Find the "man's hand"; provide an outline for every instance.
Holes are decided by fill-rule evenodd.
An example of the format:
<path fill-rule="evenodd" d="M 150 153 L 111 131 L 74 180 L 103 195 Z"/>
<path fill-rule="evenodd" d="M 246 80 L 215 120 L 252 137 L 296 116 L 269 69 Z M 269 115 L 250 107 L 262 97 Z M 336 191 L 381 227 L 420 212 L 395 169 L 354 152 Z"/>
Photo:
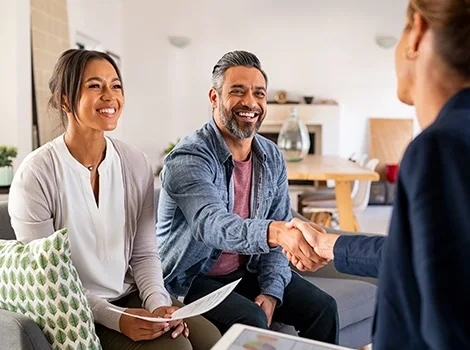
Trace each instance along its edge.
<path fill-rule="evenodd" d="M 268 323 L 268 327 L 270 327 L 272 320 L 273 314 L 277 303 L 277 299 L 271 296 L 262 294 L 258 296 L 257 296 L 254 301 L 256 304 L 260 306 L 265 313 L 267 317 Z"/>
<path fill-rule="evenodd" d="M 314 250 L 304 237 L 301 231 L 294 227 L 295 226 L 288 227 L 285 222 L 271 222 L 268 228 L 268 243 L 270 247 L 280 246 L 287 252 L 298 259 L 306 270 L 315 271 L 326 265 L 328 261 L 320 257 Z"/>
<path fill-rule="evenodd" d="M 135 341 L 147 340 L 151 340 L 159 337 L 165 333 L 170 330 L 170 326 L 168 322 L 162 323 L 151 322 L 130 316 L 122 314 L 120 318 L 119 323 L 120 331 L 132 340 Z M 151 313 L 144 309 L 129 308 L 124 311 L 127 313 L 147 317 L 154 317 L 155 315 Z"/>
<path fill-rule="evenodd" d="M 289 228 L 296 228 L 301 231 L 305 239 L 319 256 L 327 261 L 333 260 L 334 256 L 334 246 L 336 241 L 339 237 L 339 235 L 331 234 L 326 234 L 326 231 L 320 226 L 312 222 L 305 222 L 298 219 L 294 219 L 285 225 Z M 311 270 L 303 263 L 302 259 L 286 249 L 283 250 L 289 260 L 296 266 L 296 268 L 302 271 Z"/>
<path fill-rule="evenodd" d="M 182 320 L 177 320 L 169 323 L 169 327 L 174 330 L 171 335 L 172 338 L 176 338 L 180 335 L 183 334 L 184 337 L 189 338 L 189 330 L 186 323 Z M 154 310 L 153 313 L 154 316 L 159 317 L 170 318 L 171 316 L 179 307 L 175 306 L 163 306 Z"/>

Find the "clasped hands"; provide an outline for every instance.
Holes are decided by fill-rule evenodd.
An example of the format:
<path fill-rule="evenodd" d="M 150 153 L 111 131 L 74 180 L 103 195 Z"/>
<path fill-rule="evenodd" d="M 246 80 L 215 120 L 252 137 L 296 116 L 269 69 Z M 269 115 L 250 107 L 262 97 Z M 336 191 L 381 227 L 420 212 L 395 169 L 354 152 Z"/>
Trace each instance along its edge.
<path fill-rule="evenodd" d="M 325 265 L 334 258 L 333 251 L 334 244 L 339 236 L 332 234 L 327 234 L 324 228 L 312 222 L 306 222 L 298 219 L 294 219 L 287 223 L 284 223 L 286 229 L 277 234 L 276 240 L 278 245 L 282 247 L 284 253 L 288 259 L 299 271 L 316 271 Z"/>
<path fill-rule="evenodd" d="M 173 331 L 170 337 L 175 338 L 182 334 L 184 337 L 189 338 L 189 330 L 184 320 L 179 320 L 168 322 L 153 322 L 144 320 L 123 314 L 121 316 L 119 324 L 121 332 L 134 341 L 151 340 L 161 336 L 172 329 Z M 175 306 L 163 306 L 156 309 L 151 313 L 144 309 L 136 308 L 130 308 L 125 310 L 126 313 L 147 317 L 157 317 L 170 318 L 172 313 L 176 311 L 179 308 Z"/>

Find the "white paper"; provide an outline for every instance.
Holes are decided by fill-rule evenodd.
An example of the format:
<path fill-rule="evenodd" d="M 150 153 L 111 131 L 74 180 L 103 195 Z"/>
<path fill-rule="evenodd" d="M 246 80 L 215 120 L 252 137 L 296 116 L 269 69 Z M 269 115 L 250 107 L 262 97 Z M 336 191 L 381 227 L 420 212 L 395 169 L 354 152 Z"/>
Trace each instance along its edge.
<path fill-rule="evenodd" d="M 197 316 L 209 311 L 218 305 L 233 291 L 240 281 L 242 279 L 239 279 L 218 289 L 202 298 L 199 299 L 175 311 L 170 318 L 152 317 L 147 317 L 131 314 L 109 307 L 110 310 L 133 317 L 153 322 L 168 322 L 192 317 Z"/>

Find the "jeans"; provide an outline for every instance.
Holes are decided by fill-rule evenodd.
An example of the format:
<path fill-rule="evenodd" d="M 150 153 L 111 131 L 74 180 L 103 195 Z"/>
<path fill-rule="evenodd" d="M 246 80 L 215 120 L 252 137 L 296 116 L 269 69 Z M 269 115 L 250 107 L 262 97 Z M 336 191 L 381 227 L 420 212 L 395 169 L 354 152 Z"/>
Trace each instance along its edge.
<path fill-rule="evenodd" d="M 336 344 L 338 343 L 339 323 L 336 302 L 334 298 L 301 277 L 296 273 L 292 271 L 292 279 L 284 291 L 284 296 L 282 304 L 277 306 L 273 315 L 273 321 L 275 321 L 294 326 L 299 333 L 299 336 L 315 340 Z M 243 278 L 233 292 L 219 305 L 203 315 L 215 325 L 223 335 L 233 324 L 238 323 L 268 329 L 267 316 L 259 306 L 253 302 L 260 292 L 256 274 L 252 274 L 244 269 L 240 269 L 232 273 L 222 276 L 200 276 L 195 278 L 187 295 L 184 300 L 186 304 L 196 300 L 225 285 L 238 279 Z"/>

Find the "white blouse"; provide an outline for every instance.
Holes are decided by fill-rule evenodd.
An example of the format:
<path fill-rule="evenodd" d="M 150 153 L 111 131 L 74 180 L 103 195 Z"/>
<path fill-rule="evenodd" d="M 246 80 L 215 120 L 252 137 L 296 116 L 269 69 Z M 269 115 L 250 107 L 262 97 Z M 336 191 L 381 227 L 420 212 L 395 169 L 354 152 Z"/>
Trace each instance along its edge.
<path fill-rule="evenodd" d="M 99 206 L 96 202 L 90 180 L 90 171 L 76 160 L 70 153 L 65 143 L 63 134 L 52 141 L 53 156 L 57 157 L 57 170 L 64 225 L 68 230 L 73 263 L 85 288 L 94 295 L 106 299 L 117 298 L 126 292 L 131 286 L 123 281 L 126 273 L 125 240 L 125 216 L 124 187 L 122 175 L 121 160 L 111 141 L 106 137 L 107 146 L 105 158 L 97 169 L 99 176 Z"/>

